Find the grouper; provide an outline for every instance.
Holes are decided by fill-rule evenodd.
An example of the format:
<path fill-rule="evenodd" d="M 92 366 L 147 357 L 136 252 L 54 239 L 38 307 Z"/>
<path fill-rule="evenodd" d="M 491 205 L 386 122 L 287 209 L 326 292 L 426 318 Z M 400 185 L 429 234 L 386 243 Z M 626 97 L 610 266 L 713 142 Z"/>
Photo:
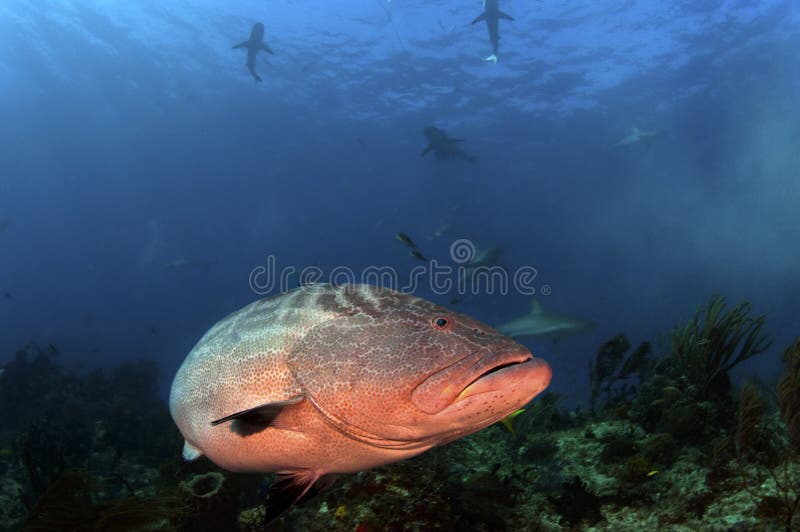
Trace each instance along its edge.
<path fill-rule="evenodd" d="M 340 285 L 314 284 L 249 304 L 213 325 L 190 352 L 174 377 L 170 397 L 170 412 L 185 439 L 183 458 L 193 459 L 203 455 L 222 468 L 233 471 L 276 473 L 267 501 L 267 519 L 329 487 L 337 474 L 356 472 L 415 456 L 433 447 L 468 435 L 500 420 L 521 408 L 549 385 L 552 369 L 526 348 L 479 321 L 408 294 L 369 285 Z"/>

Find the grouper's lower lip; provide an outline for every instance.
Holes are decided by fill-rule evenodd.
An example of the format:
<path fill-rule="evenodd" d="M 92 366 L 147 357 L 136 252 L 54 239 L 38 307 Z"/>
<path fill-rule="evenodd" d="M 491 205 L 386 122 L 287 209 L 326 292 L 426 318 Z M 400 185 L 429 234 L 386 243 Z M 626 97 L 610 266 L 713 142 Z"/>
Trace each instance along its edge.
<path fill-rule="evenodd" d="M 457 396 L 456 401 L 480 394 L 494 391 L 500 389 L 521 384 L 535 394 L 545 389 L 549 385 L 552 375 L 552 370 L 545 360 L 533 357 L 525 361 L 504 364 L 485 373 L 470 384 Z"/>

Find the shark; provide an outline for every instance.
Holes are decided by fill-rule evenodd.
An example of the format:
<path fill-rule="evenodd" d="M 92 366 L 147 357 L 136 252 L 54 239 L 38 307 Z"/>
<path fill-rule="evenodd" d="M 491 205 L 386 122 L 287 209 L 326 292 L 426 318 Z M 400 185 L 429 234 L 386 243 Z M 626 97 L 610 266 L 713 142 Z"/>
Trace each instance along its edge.
<path fill-rule="evenodd" d="M 427 126 L 423 128 L 423 132 L 428 142 L 426 147 L 420 155 L 424 157 L 432 150 L 437 160 L 463 159 L 473 163 L 476 159 L 475 155 L 474 157 L 464 152 L 458 144 L 465 141 L 465 139 L 452 138 L 448 136 L 445 130 L 432 126 Z"/>
<path fill-rule="evenodd" d="M 472 258 L 466 262 L 460 265 L 463 269 L 464 279 L 471 280 L 478 272 L 491 273 L 494 268 L 499 268 L 505 271 L 507 269 L 499 263 L 503 252 L 503 248 L 499 246 L 492 246 L 484 249 L 477 248 Z"/>
<path fill-rule="evenodd" d="M 502 19 L 513 21 L 513 17 L 504 12 L 499 9 L 498 0 L 484 0 L 484 12 L 473 20 L 471 24 L 475 24 L 481 21 L 486 21 L 490 41 L 492 45 L 493 53 L 484 60 L 496 63 L 499 43 L 499 20 Z"/>
<path fill-rule="evenodd" d="M 613 145 L 612 145 L 610 149 L 615 149 L 643 142 L 648 143 L 648 144 L 658 137 L 659 137 L 664 133 L 660 130 L 642 130 L 635 126 L 633 126 L 629 135 L 628 135 Z"/>
<path fill-rule="evenodd" d="M 587 331 L 594 327 L 594 323 L 577 317 L 546 312 L 537 299 L 533 298 L 530 312 L 520 317 L 497 326 L 496 330 L 512 338 L 543 336 L 549 336 L 557 338 Z"/>
<path fill-rule="evenodd" d="M 246 66 L 256 82 L 261 82 L 262 78 L 255 72 L 255 63 L 256 57 L 259 51 L 265 51 L 270 54 L 275 54 L 267 44 L 263 42 L 264 32 L 264 25 L 259 22 L 252 27 L 250 37 L 246 40 L 234 46 L 233 49 L 246 49 L 247 53 L 247 57 Z"/>

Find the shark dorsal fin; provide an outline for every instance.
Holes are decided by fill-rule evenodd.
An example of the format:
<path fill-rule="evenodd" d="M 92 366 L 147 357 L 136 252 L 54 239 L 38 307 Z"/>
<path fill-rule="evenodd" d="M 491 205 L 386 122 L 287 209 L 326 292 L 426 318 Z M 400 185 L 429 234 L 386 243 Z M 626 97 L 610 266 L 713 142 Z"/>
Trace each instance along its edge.
<path fill-rule="evenodd" d="M 541 305 L 538 300 L 534 297 L 532 299 L 530 315 L 535 315 L 544 313 L 544 311 Z"/>

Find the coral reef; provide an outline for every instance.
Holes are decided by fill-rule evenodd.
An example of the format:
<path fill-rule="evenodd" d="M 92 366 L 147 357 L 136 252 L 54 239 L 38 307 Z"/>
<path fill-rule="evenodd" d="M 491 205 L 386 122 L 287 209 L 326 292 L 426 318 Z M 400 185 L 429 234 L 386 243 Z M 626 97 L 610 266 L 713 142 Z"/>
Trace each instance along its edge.
<path fill-rule="evenodd" d="M 189 481 L 181 482 L 180 489 L 188 507 L 183 525 L 191 530 L 204 531 L 231 530 L 237 528 L 238 518 L 238 503 L 235 492 L 230 485 L 230 481 L 226 479 L 224 475 L 218 472 L 209 472 L 192 477 Z"/>
<path fill-rule="evenodd" d="M 725 299 L 721 296 L 712 296 L 704 309 L 700 309 L 685 325 L 675 327 L 671 334 L 674 356 L 683 375 L 686 379 L 697 397 L 704 398 L 714 394 L 726 394 L 729 390 L 728 371 L 740 363 L 767 350 L 772 343 L 766 335 L 760 334 L 766 316 L 750 317 L 751 303 L 744 301 L 725 312 Z"/>
<path fill-rule="evenodd" d="M 786 531 L 800 529 L 800 444 L 798 428 L 800 408 L 800 338 L 784 351 L 783 359 L 788 364 L 776 387 L 778 416 L 766 416 L 766 403 L 755 386 L 748 384 L 742 387 L 739 402 L 738 422 L 732 438 L 737 467 L 743 486 L 761 485 L 762 489 L 758 493 L 750 489 L 752 495 L 758 502 L 758 515 L 783 522 Z"/>
<path fill-rule="evenodd" d="M 633 349 L 625 335 L 618 335 L 601 345 L 591 366 L 591 409 L 564 409 L 557 394 L 543 393 L 515 419 L 513 432 L 498 424 L 420 456 L 371 471 L 341 477 L 332 489 L 265 525 L 263 500 L 270 476 L 225 473 L 203 458 L 183 464 L 179 457 L 181 439 L 158 392 L 158 366 L 144 359 L 110 371 L 72 372 L 61 367 L 55 347 L 26 346 L 4 365 L 0 383 L 0 414 L 7 420 L 0 431 L 0 530 L 228 530 L 257 531 L 336 530 L 361 532 L 435 530 L 495 531 L 616 530 L 800 530 L 800 339 L 784 351 L 785 370 L 773 393 L 748 383 L 737 389 L 727 376 L 731 367 L 766 350 L 770 340 L 761 333 L 764 317 L 751 317 L 747 302 L 726 311 L 723 298 L 715 297 L 686 324 L 672 330 L 672 349 L 656 357 L 648 341 Z"/>

